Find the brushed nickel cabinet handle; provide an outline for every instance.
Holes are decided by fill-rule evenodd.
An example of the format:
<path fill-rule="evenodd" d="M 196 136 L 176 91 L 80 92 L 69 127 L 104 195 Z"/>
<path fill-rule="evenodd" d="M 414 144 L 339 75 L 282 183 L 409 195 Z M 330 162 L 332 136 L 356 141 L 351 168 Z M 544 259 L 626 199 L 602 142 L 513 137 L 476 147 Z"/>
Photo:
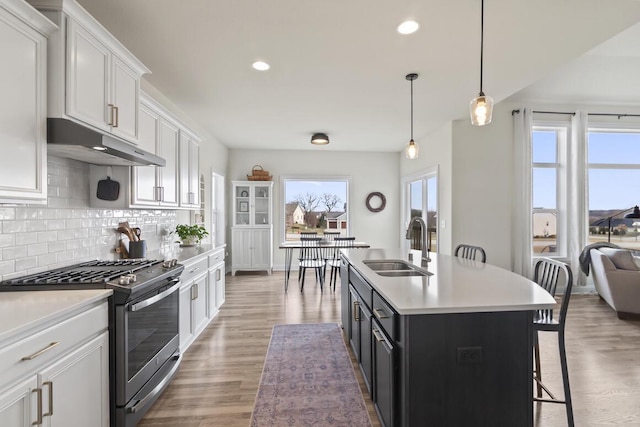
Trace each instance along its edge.
<path fill-rule="evenodd" d="M 37 388 L 31 391 L 33 392 L 31 393 L 35 392 L 37 396 L 37 419 L 30 425 L 42 425 L 42 394 L 42 390 L 41 388 Z"/>
<path fill-rule="evenodd" d="M 108 104 L 109 112 L 109 114 L 108 125 L 113 126 L 114 120 L 114 104 Z"/>
<path fill-rule="evenodd" d="M 353 315 L 354 321 L 360 322 L 359 311 L 359 307 L 360 303 L 357 301 L 356 300 L 353 304 Z"/>
<path fill-rule="evenodd" d="M 219 281 L 221 278 L 221 270 L 220 268 L 216 270 L 216 281 Z"/>
<path fill-rule="evenodd" d="M 53 414 L 53 385 L 52 381 L 47 381 L 42 383 L 43 386 L 48 386 L 49 390 L 48 402 L 49 406 L 49 410 L 48 412 L 43 414 L 43 418 L 45 416 L 52 416 Z"/>
<path fill-rule="evenodd" d="M 377 309 L 377 308 L 373 310 L 373 311 L 375 315 L 378 319 L 389 318 L 389 316 L 381 309 Z"/>
<path fill-rule="evenodd" d="M 385 340 L 385 338 L 384 337 L 380 335 L 380 333 L 377 329 L 373 329 L 372 332 L 378 342 L 384 342 Z"/>
<path fill-rule="evenodd" d="M 22 361 L 27 361 L 32 360 L 46 352 L 50 350 L 59 344 L 59 342 L 51 342 L 48 346 L 36 352 L 31 355 L 27 356 L 21 358 Z"/>
<path fill-rule="evenodd" d="M 119 107 L 115 106 L 114 105 L 113 109 L 115 112 L 115 118 L 114 122 L 113 127 L 118 127 L 119 125 Z"/>

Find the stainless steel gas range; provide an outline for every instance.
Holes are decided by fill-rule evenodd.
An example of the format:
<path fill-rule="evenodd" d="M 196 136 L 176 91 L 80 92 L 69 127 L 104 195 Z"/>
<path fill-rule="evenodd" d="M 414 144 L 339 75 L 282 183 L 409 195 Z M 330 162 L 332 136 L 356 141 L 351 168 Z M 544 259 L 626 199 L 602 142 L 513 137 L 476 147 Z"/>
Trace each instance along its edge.
<path fill-rule="evenodd" d="M 180 364 L 179 343 L 179 280 L 184 267 L 173 260 L 168 261 L 139 259 L 108 261 L 96 260 L 0 282 L 0 291 L 24 291 L 66 289 L 94 289 L 101 288 L 113 290 L 110 307 L 110 379 L 111 425 L 117 427 L 134 427 L 176 374 Z"/>

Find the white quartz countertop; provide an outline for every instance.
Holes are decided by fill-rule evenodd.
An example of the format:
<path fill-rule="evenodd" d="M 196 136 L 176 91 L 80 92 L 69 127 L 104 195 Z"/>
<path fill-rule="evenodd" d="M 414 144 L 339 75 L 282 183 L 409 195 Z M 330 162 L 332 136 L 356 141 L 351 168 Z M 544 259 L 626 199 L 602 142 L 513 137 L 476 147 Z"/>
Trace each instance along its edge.
<path fill-rule="evenodd" d="M 507 270 L 488 264 L 435 253 L 430 254 L 431 261 L 425 267 L 432 275 L 428 276 L 386 277 L 379 275 L 365 264 L 363 260 L 395 259 L 408 260 L 408 253 L 399 249 L 388 249 L 373 248 L 369 249 L 348 249 L 343 251 L 354 268 L 365 277 L 372 287 L 401 315 L 414 314 L 462 313 L 506 311 L 519 311 L 554 308 L 557 304 L 553 297 L 533 281 Z M 420 251 L 412 251 L 415 265 L 420 266 Z"/>
<path fill-rule="evenodd" d="M 180 264 L 191 259 L 208 253 L 217 250 L 224 249 L 226 245 L 215 246 L 208 244 L 204 244 L 196 246 L 184 247 L 177 244 L 159 250 L 150 252 L 146 255 L 150 259 L 162 259 L 166 260 L 171 259 L 177 259 Z"/>
<path fill-rule="evenodd" d="M 100 290 L 69 290 L 0 292 L 0 344 L 13 336 L 23 333 L 40 325 L 52 325 L 59 318 L 75 312 L 82 311 L 84 308 L 107 298 L 112 294 L 112 290 L 98 289 Z"/>

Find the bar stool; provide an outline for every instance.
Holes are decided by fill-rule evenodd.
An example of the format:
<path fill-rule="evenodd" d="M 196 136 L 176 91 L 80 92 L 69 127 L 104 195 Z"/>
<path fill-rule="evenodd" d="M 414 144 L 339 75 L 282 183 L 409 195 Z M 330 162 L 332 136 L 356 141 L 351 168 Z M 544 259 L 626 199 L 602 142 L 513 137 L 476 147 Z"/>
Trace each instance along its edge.
<path fill-rule="evenodd" d="M 479 261 L 485 264 L 486 260 L 486 254 L 483 248 L 478 246 L 474 246 L 466 244 L 459 244 L 456 248 L 454 254 L 455 256 L 460 257 L 465 259 L 476 260 L 480 257 Z"/>
<path fill-rule="evenodd" d="M 574 421 L 570 391 L 564 335 L 566 315 L 569 303 L 573 282 L 572 273 L 567 264 L 546 258 L 542 258 L 536 262 L 534 269 L 534 281 L 537 283 L 554 297 L 558 286 L 564 284 L 564 290 L 558 315 L 554 318 L 553 310 L 537 310 L 534 314 L 533 328 L 534 356 L 534 378 L 537 392 L 533 401 L 565 404 L 569 427 L 574 427 Z M 557 399 L 542 382 L 542 377 L 538 336 L 539 331 L 557 332 L 558 336 L 558 343 L 562 376 L 564 392 L 564 400 Z M 542 398 L 542 390 L 550 397 Z"/>

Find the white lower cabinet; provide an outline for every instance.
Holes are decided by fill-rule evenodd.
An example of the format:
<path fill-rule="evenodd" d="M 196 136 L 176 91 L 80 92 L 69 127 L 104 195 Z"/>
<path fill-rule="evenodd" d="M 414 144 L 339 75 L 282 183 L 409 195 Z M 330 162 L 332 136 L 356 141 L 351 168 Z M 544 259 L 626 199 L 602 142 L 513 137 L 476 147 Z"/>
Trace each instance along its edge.
<path fill-rule="evenodd" d="M 181 286 L 179 299 L 180 305 L 179 309 L 180 315 L 179 322 L 180 344 L 180 351 L 184 352 L 193 342 L 217 314 L 225 299 L 225 279 L 224 246 L 223 246 L 201 254 L 182 263 L 185 268 L 181 277 Z"/>
<path fill-rule="evenodd" d="M 31 330 L 26 336 L 6 345 L 0 346 L 0 426 L 21 427 L 37 426 L 56 427 L 85 426 L 109 427 L 109 361 L 108 312 L 106 299 L 102 304 L 70 317 L 61 319 L 51 326 L 45 324 L 41 330 Z"/>
<path fill-rule="evenodd" d="M 232 274 L 239 270 L 255 271 L 256 270 L 265 270 L 270 275 L 273 267 L 272 252 L 272 226 L 251 228 L 245 227 L 232 227 Z"/>

